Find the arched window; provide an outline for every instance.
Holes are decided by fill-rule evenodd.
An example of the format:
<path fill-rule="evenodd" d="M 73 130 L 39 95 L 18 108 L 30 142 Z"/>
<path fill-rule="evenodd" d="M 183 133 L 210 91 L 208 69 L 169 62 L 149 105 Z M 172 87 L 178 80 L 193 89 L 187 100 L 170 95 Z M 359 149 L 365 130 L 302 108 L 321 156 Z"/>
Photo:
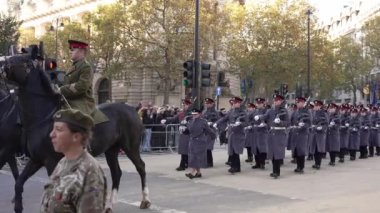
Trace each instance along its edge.
<path fill-rule="evenodd" d="M 104 103 L 110 100 L 110 90 L 109 92 L 110 86 L 110 81 L 108 79 L 104 78 L 105 79 L 102 79 L 99 85 L 98 90 L 98 104 Z"/>

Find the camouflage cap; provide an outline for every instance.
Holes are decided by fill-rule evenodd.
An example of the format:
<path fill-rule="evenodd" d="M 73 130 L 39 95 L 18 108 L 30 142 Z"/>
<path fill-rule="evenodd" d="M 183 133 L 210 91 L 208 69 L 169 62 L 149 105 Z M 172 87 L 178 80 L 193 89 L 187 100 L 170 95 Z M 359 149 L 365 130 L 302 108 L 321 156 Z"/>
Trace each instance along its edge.
<path fill-rule="evenodd" d="M 87 130 L 92 130 L 90 129 L 94 126 L 94 122 L 93 120 L 89 115 L 85 114 L 78 110 L 74 109 L 63 109 L 65 110 L 60 110 L 54 114 L 56 115 L 53 116 L 53 120 L 56 121 L 68 123 L 81 127 Z"/>

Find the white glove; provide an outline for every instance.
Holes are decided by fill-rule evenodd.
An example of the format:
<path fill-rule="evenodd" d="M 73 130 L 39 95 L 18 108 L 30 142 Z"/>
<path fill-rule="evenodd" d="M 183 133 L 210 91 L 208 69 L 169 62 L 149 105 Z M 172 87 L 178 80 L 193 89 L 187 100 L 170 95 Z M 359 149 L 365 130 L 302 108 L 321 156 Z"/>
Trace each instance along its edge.
<path fill-rule="evenodd" d="M 255 117 L 254 115 L 254 120 L 257 121 L 261 118 L 257 115 Z"/>
<path fill-rule="evenodd" d="M 249 126 L 245 127 L 249 130 L 253 128 L 251 125 Z"/>
<path fill-rule="evenodd" d="M 305 125 L 305 123 L 303 122 L 299 122 L 299 124 L 297 124 L 301 127 L 304 127 Z"/>
<path fill-rule="evenodd" d="M 345 123 L 345 126 L 348 127 L 350 126 L 349 123 Z"/>
<path fill-rule="evenodd" d="M 275 118 L 274 121 L 274 123 L 279 124 L 281 120 L 279 118 Z"/>
<path fill-rule="evenodd" d="M 208 125 L 211 126 L 212 126 L 213 123 L 212 122 L 208 122 Z"/>
<path fill-rule="evenodd" d="M 188 123 L 187 122 L 186 120 L 182 120 L 184 121 L 180 121 L 182 122 L 180 123 L 184 125 Z"/>
<path fill-rule="evenodd" d="M 216 130 L 217 128 L 217 124 L 215 123 L 214 122 L 213 126 Z"/>
<path fill-rule="evenodd" d="M 322 130 L 322 126 L 318 126 L 317 129 L 318 130 Z"/>
<path fill-rule="evenodd" d="M 236 121 L 235 124 L 235 126 L 238 126 L 242 124 L 240 121 Z"/>
<path fill-rule="evenodd" d="M 336 123 L 332 121 L 331 123 L 330 121 L 330 126 L 334 126 L 335 124 Z"/>
<path fill-rule="evenodd" d="M 356 132 L 357 130 L 357 128 L 355 128 L 351 129 Z"/>
<path fill-rule="evenodd" d="M 377 123 L 375 127 L 378 128 L 380 127 L 379 123 L 378 125 Z"/>
<path fill-rule="evenodd" d="M 179 132 L 182 134 L 186 129 L 186 127 L 184 126 L 180 126 L 179 128 Z"/>
<path fill-rule="evenodd" d="M 368 128 L 368 126 L 365 126 L 364 129 L 367 130 Z"/>
<path fill-rule="evenodd" d="M 267 125 L 263 122 L 261 123 L 260 123 L 259 127 L 265 127 Z"/>
<path fill-rule="evenodd" d="M 160 121 L 162 123 L 160 124 L 165 124 L 166 122 L 166 120 L 164 119 Z"/>

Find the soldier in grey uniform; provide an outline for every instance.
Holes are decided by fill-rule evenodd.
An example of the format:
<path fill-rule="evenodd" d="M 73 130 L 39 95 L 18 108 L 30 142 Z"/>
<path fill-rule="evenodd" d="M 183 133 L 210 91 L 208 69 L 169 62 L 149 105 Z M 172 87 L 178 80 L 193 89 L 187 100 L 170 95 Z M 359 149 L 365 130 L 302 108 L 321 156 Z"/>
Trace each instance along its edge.
<path fill-rule="evenodd" d="M 204 100 L 205 108 L 202 114 L 202 117 L 207 120 L 210 125 L 211 125 L 217 121 L 219 117 L 218 112 L 216 109 L 214 104 L 214 100 L 210 98 L 207 98 Z M 207 144 L 208 142 L 207 151 L 207 163 L 209 168 L 213 167 L 213 158 L 212 151 L 214 147 L 215 142 L 215 138 L 210 135 L 207 135 Z M 215 128 L 214 131 L 216 131 Z"/>
<path fill-rule="evenodd" d="M 307 160 L 309 161 L 314 160 L 314 158 L 312 150 L 312 143 L 314 136 L 314 131 L 312 129 L 309 131 L 308 146 L 308 155 Z M 311 116 L 311 120 L 313 120 L 315 114 L 314 105 L 315 104 L 309 103 L 307 107 L 309 110 Z"/>
<path fill-rule="evenodd" d="M 360 154 L 359 159 L 364 159 L 368 158 L 368 149 L 370 133 L 370 129 L 371 125 L 370 116 L 368 113 L 366 108 L 362 107 L 360 110 L 361 127 L 360 130 Z"/>
<path fill-rule="evenodd" d="M 173 117 L 161 120 L 161 124 L 181 124 L 179 125 L 184 126 L 187 124 L 187 120 L 191 114 L 191 108 L 192 102 L 189 100 L 185 99 L 183 100 L 182 101 L 182 111 Z M 178 171 L 184 171 L 188 166 L 189 141 L 189 135 L 184 134 L 180 132 L 179 137 L 178 152 L 181 156 L 180 165 L 175 169 Z"/>
<path fill-rule="evenodd" d="M 349 136 L 349 127 L 350 119 L 349 108 L 348 104 L 342 104 L 340 107 L 339 113 L 340 115 L 340 147 L 339 158 L 339 162 L 342 163 L 344 162 L 345 155 L 346 155 L 348 150 Z"/>
<path fill-rule="evenodd" d="M 329 152 L 330 158 L 329 166 L 335 166 L 335 163 L 336 157 L 340 150 L 340 128 L 341 122 L 339 113 L 337 112 L 338 108 L 337 104 L 332 103 L 328 105 L 329 123 L 327 132 L 326 145 L 326 151 Z"/>
<path fill-rule="evenodd" d="M 193 109 L 191 113 L 193 118 L 187 123 L 187 128 L 182 128 L 184 133 L 189 135 L 190 139 L 189 144 L 189 167 L 193 170 L 185 175 L 191 179 L 203 177 L 200 170 L 202 168 L 207 168 L 208 164 L 207 163 L 207 147 L 209 146 L 208 141 L 208 137 L 211 137 L 214 141 L 216 137 L 215 131 L 210 127 L 208 123 L 205 119 L 201 117 L 201 111 L 197 109 Z"/>
<path fill-rule="evenodd" d="M 293 146 L 292 145 L 292 150 L 296 159 L 297 167 L 294 171 L 296 173 L 302 174 L 305 164 L 305 157 L 308 153 L 308 143 L 309 129 L 311 125 L 311 117 L 309 109 L 305 105 L 306 99 L 303 97 L 297 97 L 296 100 L 297 110 L 293 114 L 291 119 L 291 123 L 293 132 L 292 142 Z"/>
<path fill-rule="evenodd" d="M 254 115 L 254 142 L 252 145 L 252 149 L 255 156 L 255 162 L 256 162 L 254 166 L 252 166 L 252 169 L 265 169 L 265 161 L 267 157 L 268 147 L 268 137 L 269 127 L 266 122 L 265 117 L 267 110 L 265 103 L 267 101 L 263 98 L 256 98 L 256 102 L 257 108 Z"/>
<path fill-rule="evenodd" d="M 288 136 L 287 150 L 291 150 L 291 154 L 292 158 L 291 163 L 296 163 L 296 157 L 294 151 L 293 152 L 295 144 L 294 143 L 293 135 L 295 131 L 295 130 L 294 126 L 292 126 L 289 131 Z M 295 113 L 297 110 L 297 104 L 294 103 L 294 104 L 289 105 L 288 109 L 290 118 L 290 122 L 291 124 L 295 123 L 293 121 Z"/>
<path fill-rule="evenodd" d="M 380 117 L 378 114 L 378 109 L 376 106 L 372 106 L 371 109 L 371 116 L 370 118 L 371 122 L 371 126 L 369 144 L 369 157 L 373 157 L 375 149 L 376 149 L 376 154 L 379 155 L 380 155 L 380 140 L 379 135 L 380 121 Z"/>
<path fill-rule="evenodd" d="M 252 147 L 255 142 L 253 127 L 251 124 L 253 123 L 254 115 L 256 110 L 256 106 L 252 103 L 248 103 L 247 106 L 247 124 L 248 126 L 244 128 L 245 132 L 245 146 L 247 150 L 247 160 L 246 158 L 245 162 L 249 163 L 253 162 L 253 158 Z M 256 159 L 256 154 L 255 157 Z"/>
<path fill-rule="evenodd" d="M 235 97 L 231 99 L 233 104 L 231 109 L 226 116 L 218 120 L 214 125 L 215 128 L 218 128 L 218 125 L 228 120 L 229 127 L 227 132 L 228 136 L 228 153 L 231 158 L 231 168 L 227 171 L 233 174 L 241 171 L 240 159 L 239 155 L 243 153 L 245 142 L 244 137 L 245 139 L 244 127 L 246 120 L 246 112 L 241 108 L 241 104 L 243 100 L 239 97 Z"/>
<path fill-rule="evenodd" d="M 360 131 L 361 124 L 360 119 L 358 115 L 358 109 L 354 108 L 352 108 L 351 111 L 349 127 L 349 141 L 348 148 L 350 155 L 350 160 L 352 161 L 356 160 L 356 152 L 359 151 L 360 145 Z"/>
<path fill-rule="evenodd" d="M 280 169 L 281 163 L 285 157 L 285 152 L 287 144 L 287 128 L 290 124 L 290 120 L 287 109 L 286 110 L 285 105 L 284 96 L 276 94 L 274 97 L 274 108 L 267 111 L 264 118 L 263 118 L 266 122 L 270 128 L 268 138 L 268 150 L 267 155 L 268 159 L 272 160 L 273 168 L 273 172 L 269 175 L 275 179 L 280 176 Z"/>
<path fill-rule="evenodd" d="M 312 138 L 313 136 L 311 147 L 311 151 L 314 156 L 315 164 L 311 167 L 313 168 L 319 170 L 321 165 L 323 152 L 324 154 L 326 150 L 326 136 L 327 130 L 328 120 L 326 112 L 322 109 L 323 103 L 323 102 L 319 100 L 315 100 L 314 103 L 314 109 L 315 113 L 312 122 L 312 131 L 313 133 Z"/>
<path fill-rule="evenodd" d="M 105 209 L 107 194 L 107 183 L 105 175 L 98 162 L 88 153 L 86 149 L 94 122 L 92 118 L 78 110 L 75 109 L 59 110 L 53 117 L 54 121 L 53 129 L 50 134 L 53 146 L 55 151 L 63 154 L 64 156 L 59 162 L 50 177 L 50 182 L 45 185 L 42 200 L 40 212 L 44 213 L 61 212 L 80 212 L 103 213 Z"/>

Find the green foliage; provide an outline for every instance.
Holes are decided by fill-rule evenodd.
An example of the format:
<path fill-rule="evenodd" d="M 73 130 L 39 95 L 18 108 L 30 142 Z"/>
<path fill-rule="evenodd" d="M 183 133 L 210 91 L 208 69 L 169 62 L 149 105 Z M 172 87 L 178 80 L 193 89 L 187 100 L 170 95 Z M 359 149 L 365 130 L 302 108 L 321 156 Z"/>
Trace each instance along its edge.
<path fill-rule="evenodd" d="M 8 55 L 8 50 L 11 45 L 16 45 L 20 36 L 19 30 L 18 30 L 22 22 L 17 21 L 16 18 L 12 16 L 8 16 L 0 13 L 0 55 Z"/>
<path fill-rule="evenodd" d="M 375 59 L 379 58 L 380 54 L 380 38 L 379 34 L 380 30 L 380 16 L 377 16 L 372 19 L 368 21 L 363 25 L 362 30 L 362 31 L 364 35 L 364 44 L 367 48 L 367 53 L 374 59 Z"/>

